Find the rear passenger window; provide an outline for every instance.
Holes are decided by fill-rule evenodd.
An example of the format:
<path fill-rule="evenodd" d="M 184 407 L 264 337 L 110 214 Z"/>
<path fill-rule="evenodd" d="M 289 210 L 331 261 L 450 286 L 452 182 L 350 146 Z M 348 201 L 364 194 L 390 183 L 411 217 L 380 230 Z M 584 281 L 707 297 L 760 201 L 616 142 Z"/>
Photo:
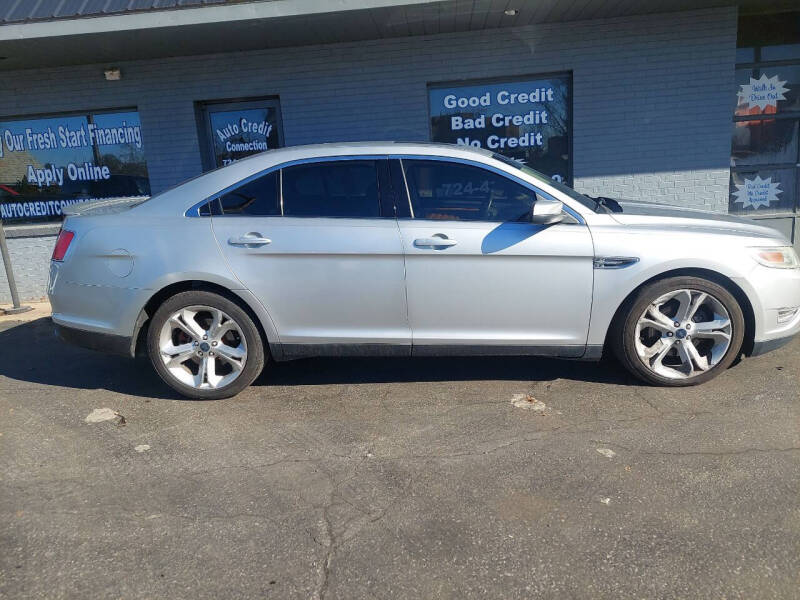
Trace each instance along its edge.
<path fill-rule="evenodd" d="M 288 216 L 351 217 L 380 217 L 377 170 L 375 160 L 348 160 L 346 161 L 328 161 L 289 167 L 283 170 L 282 192 L 283 198 L 283 215 Z"/>
<path fill-rule="evenodd" d="M 276 170 L 246 183 L 222 195 L 219 199 L 223 215 L 272 216 L 281 214 L 278 197 L 278 171 Z"/>
<path fill-rule="evenodd" d="M 536 193 L 504 176 L 483 168 L 459 163 L 435 160 L 407 160 L 403 160 L 414 217 L 420 219 L 478 221 L 506 222 L 511 221 L 529 221 L 532 207 L 536 199 Z"/>

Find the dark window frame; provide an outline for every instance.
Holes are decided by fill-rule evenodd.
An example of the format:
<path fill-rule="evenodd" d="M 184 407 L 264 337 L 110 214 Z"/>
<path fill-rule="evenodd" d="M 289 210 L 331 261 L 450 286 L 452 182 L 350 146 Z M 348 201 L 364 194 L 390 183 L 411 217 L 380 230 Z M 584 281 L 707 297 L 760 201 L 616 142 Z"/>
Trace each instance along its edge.
<path fill-rule="evenodd" d="M 146 128 L 143 122 L 138 105 L 129 105 L 125 106 L 107 106 L 96 108 L 50 112 L 18 113 L 7 116 L 0 115 L 0 122 L 6 122 L 25 121 L 41 119 L 53 119 L 79 117 L 86 117 L 88 123 L 93 123 L 94 116 L 134 112 L 139 119 L 139 124 L 142 134 L 142 151 L 144 155 L 144 163 L 147 174 L 147 183 L 150 193 L 140 196 L 149 198 L 153 196 L 150 181 L 150 169 L 148 165 L 148 157 L 145 148 L 144 132 Z M 9 220 L 5 222 L 5 226 L 11 229 L 28 227 L 32 225 L 51 226 L 56 227 L 65 220 L 63 213 L 60 217 L 33 219 Z M 36 202 L 40 200 L 33 198 L 29 200 L 23 200 L 18 202 Z M 96 148 L 92 145 L 92 153 L 96 154 Z M 140 197 L 138 196 L 118 196 L 122 197 Z M 116 196 L 107 196 L 111 198 Z"/>
<path fill-rule="evenodd" d="M 761 171 L 769 171 L 794 169 L 794 188 L 793 193 L 794 203 L 792 208 L 781 211 L 775 210 L 755 211 L 747 212 L 738 210 L 732 211 L 731 190 L 729 190 L 728 207 L 729 213 L 755 218 L 789 218 L 797 216 L 800 211 L 800 144 L 799 142 L 795 161 L 783 162 L 773 162 L 754 165 L 731 165 L 730 170 L 729 180 L 731 184 L 735 173 L 751 173 Z M 761 61 L 762 49 L 763 45 L 748 44 L 749 39 L 743 37 L 743 19 L 748 17 L 743 17 L 738 21 L 739 36 L 737 48 L 753 48 L 753 61 L 735 63 L 734 72 L 743 69 L 749 69 L 751 77 L 758 79 L 762 74 L 763 70 L 791 66 L 800 66 L 800 59 L 786 59 L 767 61 Z M 800 128 L 800 108 L 779 113 L 751 115 L 733 115 L 733 124 L 742 122 L 776 120 L 790 120 L 797 121 Z M 733 151 L 733 146 L 731 142 L 731 155 Z"/>
<path fill-rule="evenodd" d="M 430 90 L 435 89 L 445 89 L 451 87 L 460 87 L 522 82 L 534 79 L 565 78 L 568 90 L 567 115 L 567 142 L 568 146 L 567 161 L 567 179 L 563 183 L 572 188 L 574 181 L 574 79 L 572 70 L 554 71 L 554 72 L 518 74 L 485 78 L 430 82 L 426 84 L 427 119 L 428 139 L 434 141 L 433 134 Z M 488 151 L 503 153 L 496 149 L 483 148 Z M 535 168 L 533 164 L 528 166 Z"/>
<path fill-rule="evenodd" d="M 383 181 L 379 178 L 379 196 L 381 200 L 381 219 L 411 219 L 411 202 L 401 161 L 405 159 L 434 160 L 457 163 L 484 169 L 507 179 L 516 184 L 529 189 L 538 196 L 552 200 L 557 199 L 535 185 L 494 166 L 478 161 L 449 156 L 417 154 L 393 154 L 383 154 L 328 156 L 293 160 L 271 166 L 255 173 L 210 195 L 186 209 L 184 216 L 193 218 L 224 217 L 236 218 L 242 215 L 220 215 L 218 206 L 216 212 L 212 207 L 210 215 L 200 214 L 204 207 L 218 200 L 221 196 L 237 187 L 276 170 L 280 171 L 295 164 L 366 159 L 377 161 L 389 161 L 390 187 L 382 185 Z M 585 225 L 585 220 L 579 213 L 564 203 L 564 211 L 572 217 L 574 224 Z M 376 217 L 313 217 L 293 216 L 289 218 L 352 218 L 373 219 Z M 257 217 L 250 216 L 250 218 L 284 218 L 280 215 Z M 280 179 L 280 201 L 282 205 L 282 173 Z M 392 197 L 384 203 L 384 195 L 392 193 Z M 491 222 L 495 223 L 499 221 L 471 221 L 476 223 L 481 222 Z M 573 224 L 567 221 L 563 224 Z"/>
<path fill-rule="evenodd" d="M 215 160 L 214 143 L 213 139 L 214 132 L 211 126 L 211 112 L 221 112 L 241 110 L 261 109 L 267 107 L 274 108 L 276 112 L 278 147 L 283 147 L 285 143 L 283 131 L 283 120 L 279 95 L 271 96 L 195 101 L 195 114 L 199 135 L 201 160 L 203 171 L 208 172 L 221 167 L 217 167 Z"/>

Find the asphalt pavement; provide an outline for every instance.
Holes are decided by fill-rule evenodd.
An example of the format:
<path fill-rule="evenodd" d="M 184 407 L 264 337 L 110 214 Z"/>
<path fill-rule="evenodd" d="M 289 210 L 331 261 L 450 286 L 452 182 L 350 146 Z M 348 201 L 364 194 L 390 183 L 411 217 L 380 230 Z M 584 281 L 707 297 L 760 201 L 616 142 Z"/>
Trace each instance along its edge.
<path fill-rule="evenodd" d="M 677 390 L 640 386 L 615 365 L 521 358 L 397 359 L 325 359 L 270 365 L 255 385 L 232 400 L 198 402 L 180 399 L 163 386 L 147 364 L 68 347 L 53 339 L 48 318 L 0 322 L 0 597 L 11 598 L 631 598 L 800 598 L 800 341 L 769 355 L 745 360 L 705 386 Z"/>

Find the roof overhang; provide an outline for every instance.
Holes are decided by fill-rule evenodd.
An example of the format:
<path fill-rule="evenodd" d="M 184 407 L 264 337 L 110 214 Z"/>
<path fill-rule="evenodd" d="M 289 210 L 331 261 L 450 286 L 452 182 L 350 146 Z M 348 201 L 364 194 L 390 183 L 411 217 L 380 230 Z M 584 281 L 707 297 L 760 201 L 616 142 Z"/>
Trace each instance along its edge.
<path fill-rule="evenodd" d="M 405 0 L 401 2 L 394 0 L 338 0 L 334 2 L 323 0 L 267 0 L 260 2 L 198 6 L 179 9 L 154 10 L 116 14 L 6 24 L 0 27 L 0 42 L 25 39 L 58 38 L 106 33 L 138 31 L 253 21 L 315 15 L 329 13 L 344 14 L 350 11 L 436 3 L 439 0 Z"/>
<path fill-rule="evenodd" d="M 367 0 L 263 0 L 239 3 L 229 3 L 164 10 L 158 9 L 109 15 L 12 23 L 0 27 L 0 71 L 97 63 L 109 65 L 124 61 L 318 44 L 520 26 L 535 23 L 610 18 L 621 16 L 731 6 L 738 6 L 740 10 L 784 10 L 796 6 L 796 0 L 673 0 L 665 7 L 663 0 L 640 0 L 565 2 L 561 0 Z"/>

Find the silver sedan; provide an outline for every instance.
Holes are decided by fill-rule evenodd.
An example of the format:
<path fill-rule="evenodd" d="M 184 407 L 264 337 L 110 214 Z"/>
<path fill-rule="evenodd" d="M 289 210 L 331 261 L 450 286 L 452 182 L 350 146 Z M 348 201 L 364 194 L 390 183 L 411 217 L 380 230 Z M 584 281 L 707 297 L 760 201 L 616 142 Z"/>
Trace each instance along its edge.
<path fill-rule="evenodd" d="M 185 396 L 210 399 L 232 396 L 250 384 L 268 363 L 309 356 L 532 355 L 592 360 L 609 350 L 636 376 L 650 384 L 680 386 L 705 382 L 730 366 L 741 354 L 759 354 L 782 345 L 800 330 L 800 266 L 795 252 L 780 233 L 752 222 L 723 215 L 588 197 L 500 155 L 468 147 L 410 143 L 361 143 L 308 146 L 268 151 L 201 176 L 151 198 L 98 201 L 72 207 L 54 248 L 49 287 L 55 327 L 59 337 L 100 350 L 133 356 L 146 352 L 163 381 Z"/>

